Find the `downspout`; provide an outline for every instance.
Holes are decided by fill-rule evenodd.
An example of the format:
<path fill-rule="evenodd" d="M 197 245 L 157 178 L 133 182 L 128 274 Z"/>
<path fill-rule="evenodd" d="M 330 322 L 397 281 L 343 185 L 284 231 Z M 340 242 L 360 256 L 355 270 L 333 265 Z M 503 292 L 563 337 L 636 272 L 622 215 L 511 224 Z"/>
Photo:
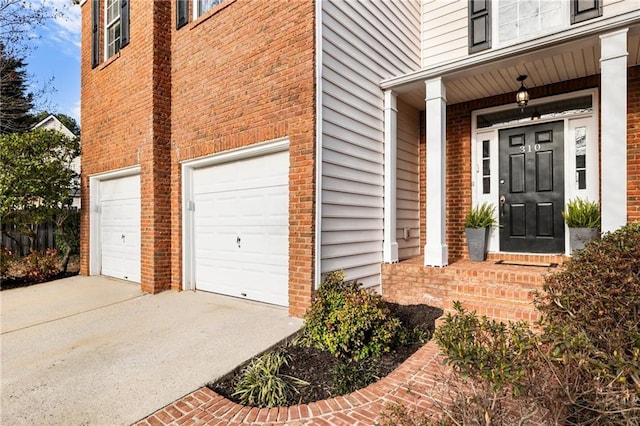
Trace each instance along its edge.
<path fill-rule="evenodd" d="M 323 62 L 322 45 L 322 0 L 315 0 L 315 85 L 316 89 L 315 94 L 316 126 L 315 124 L 316 145 L 315 150 L 316 177 L 315 190 L 316 194 L 315 201 L 315 229 L 314 272 L 314 291 L 321 281 L 322 277 L 321 258 L 322 196 L 322 142 L 323 128 L 322 124 L 323 120 L 322 113 L 322 66 Z"/>

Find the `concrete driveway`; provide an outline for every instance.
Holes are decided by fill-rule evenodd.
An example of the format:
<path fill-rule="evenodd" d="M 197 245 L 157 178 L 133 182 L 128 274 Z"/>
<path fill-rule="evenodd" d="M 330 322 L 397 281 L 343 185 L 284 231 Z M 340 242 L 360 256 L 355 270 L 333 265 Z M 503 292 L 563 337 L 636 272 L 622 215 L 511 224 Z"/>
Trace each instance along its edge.
<path fill-rule="evenodd" d="M 289 317 L 286 309 L 202 292 L 166 292 L 155 295 L 142 294 L 138 285 L 101 277 L 75 277 L 30 287 L 0 292 L 1 320 L 1 425 L 107 425 L 130 424 L 231 370 L 241 362 L 262 351 L 299 329 L 302 320 Z"/>

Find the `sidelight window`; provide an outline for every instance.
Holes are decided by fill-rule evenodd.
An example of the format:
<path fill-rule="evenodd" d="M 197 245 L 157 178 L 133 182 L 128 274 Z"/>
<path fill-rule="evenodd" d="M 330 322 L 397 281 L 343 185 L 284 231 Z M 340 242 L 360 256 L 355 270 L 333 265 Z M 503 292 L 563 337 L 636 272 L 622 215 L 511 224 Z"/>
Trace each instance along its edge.
<path fill-rule="evenodd" d="M 576 178 L 577 190 L 586 189 L 586 150 L 586 127 L 577 127 L 575 130 L 576 170 Z"/>

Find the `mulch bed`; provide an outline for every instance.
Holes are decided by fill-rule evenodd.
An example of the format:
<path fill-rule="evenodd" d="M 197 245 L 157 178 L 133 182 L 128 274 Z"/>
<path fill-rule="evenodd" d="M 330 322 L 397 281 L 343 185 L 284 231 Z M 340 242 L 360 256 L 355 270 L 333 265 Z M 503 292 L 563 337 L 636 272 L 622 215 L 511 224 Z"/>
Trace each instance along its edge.
<path fill-rule="evenodd" d="M 286 405 L 304 404 L 337 396 L 346 393 L 337 391 L 332 371 L 340 362 L 330 353 L 311 347 L 307 347 L 289 344 L 293 339 L 289 338 L 273 347 L 271 350 L 278 349 L 285 350 L 291 357 L 289 364 L 281 369 L 281 373 L 301 379 L 310 384 L 299 388 L 299 393 L 294 395 Z M 399 318 L 403 325 L 408 329 L 418 328 L 427 332 L 430 337 L 434 331 L 436 318 L 442 315 L 443 310 L 425 305 L 400 305 L 392 303 L 387 303 L 394 315 Z M 400 346 L 371 363 L 366 367 L 366 374 L 371 376 L 372 380 L 379 380 L 390 373 L 423 345 L 425 342 L 420 343 L 416 342 Z M 250 362 L 247 361 L 223 377 L 206 385 L 213 391 L 235 402 L 240 403 L 239 399 L 234 397 L 235 387 L 240 378 L 243 368 Z"/>
<path fill-rule="evenodd" d="M 46 279 L 46 281 L 34 280 L 26 275 L 24 269 L 25 268 L 20 259 L 13 261 L 10 270 L 9 276 L 3 279 L 0 279 L 0 291 L 8 290 L 16 288 L 25 287 L 45 282 L 49 282 L 60 279 L 78 275 L 79 271 L 79 255 L 72 255 L 69 261 L 66 273 L 61 272 Z M 60 263 L 57 267 L 61 268 Z"/>

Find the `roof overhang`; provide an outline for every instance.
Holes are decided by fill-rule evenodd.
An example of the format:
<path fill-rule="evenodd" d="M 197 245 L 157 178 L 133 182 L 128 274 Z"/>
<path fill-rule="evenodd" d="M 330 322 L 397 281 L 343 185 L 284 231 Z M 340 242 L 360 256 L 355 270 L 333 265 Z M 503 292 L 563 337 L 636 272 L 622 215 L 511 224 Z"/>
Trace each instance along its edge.
<path fill-rule="evenodd" d="M 390 89 L 398 94 L 400 98 L 417 108 L 424 109 L 425 89 L 425 81 L 436 78 L 442 78 L 446 84 L 448 104 L 453 104 L 516 91 L 520 83 L 515 79 L 520 75 L 528 75 L 527 87 L 535 87 L 592 75 L 600 73 L 600 35 L 628 27 L 628 65 L 632 66 L 640 64 L 640 9 L 631 12 L 591 23 L 587 22 L 573 27 L 563 32 L 541 37 L 519 44 L 483 52 L 445 63 L 433 65 L 411 73 L 387 79 L 381 82 L 381 89 L 386 90 Z"/>

